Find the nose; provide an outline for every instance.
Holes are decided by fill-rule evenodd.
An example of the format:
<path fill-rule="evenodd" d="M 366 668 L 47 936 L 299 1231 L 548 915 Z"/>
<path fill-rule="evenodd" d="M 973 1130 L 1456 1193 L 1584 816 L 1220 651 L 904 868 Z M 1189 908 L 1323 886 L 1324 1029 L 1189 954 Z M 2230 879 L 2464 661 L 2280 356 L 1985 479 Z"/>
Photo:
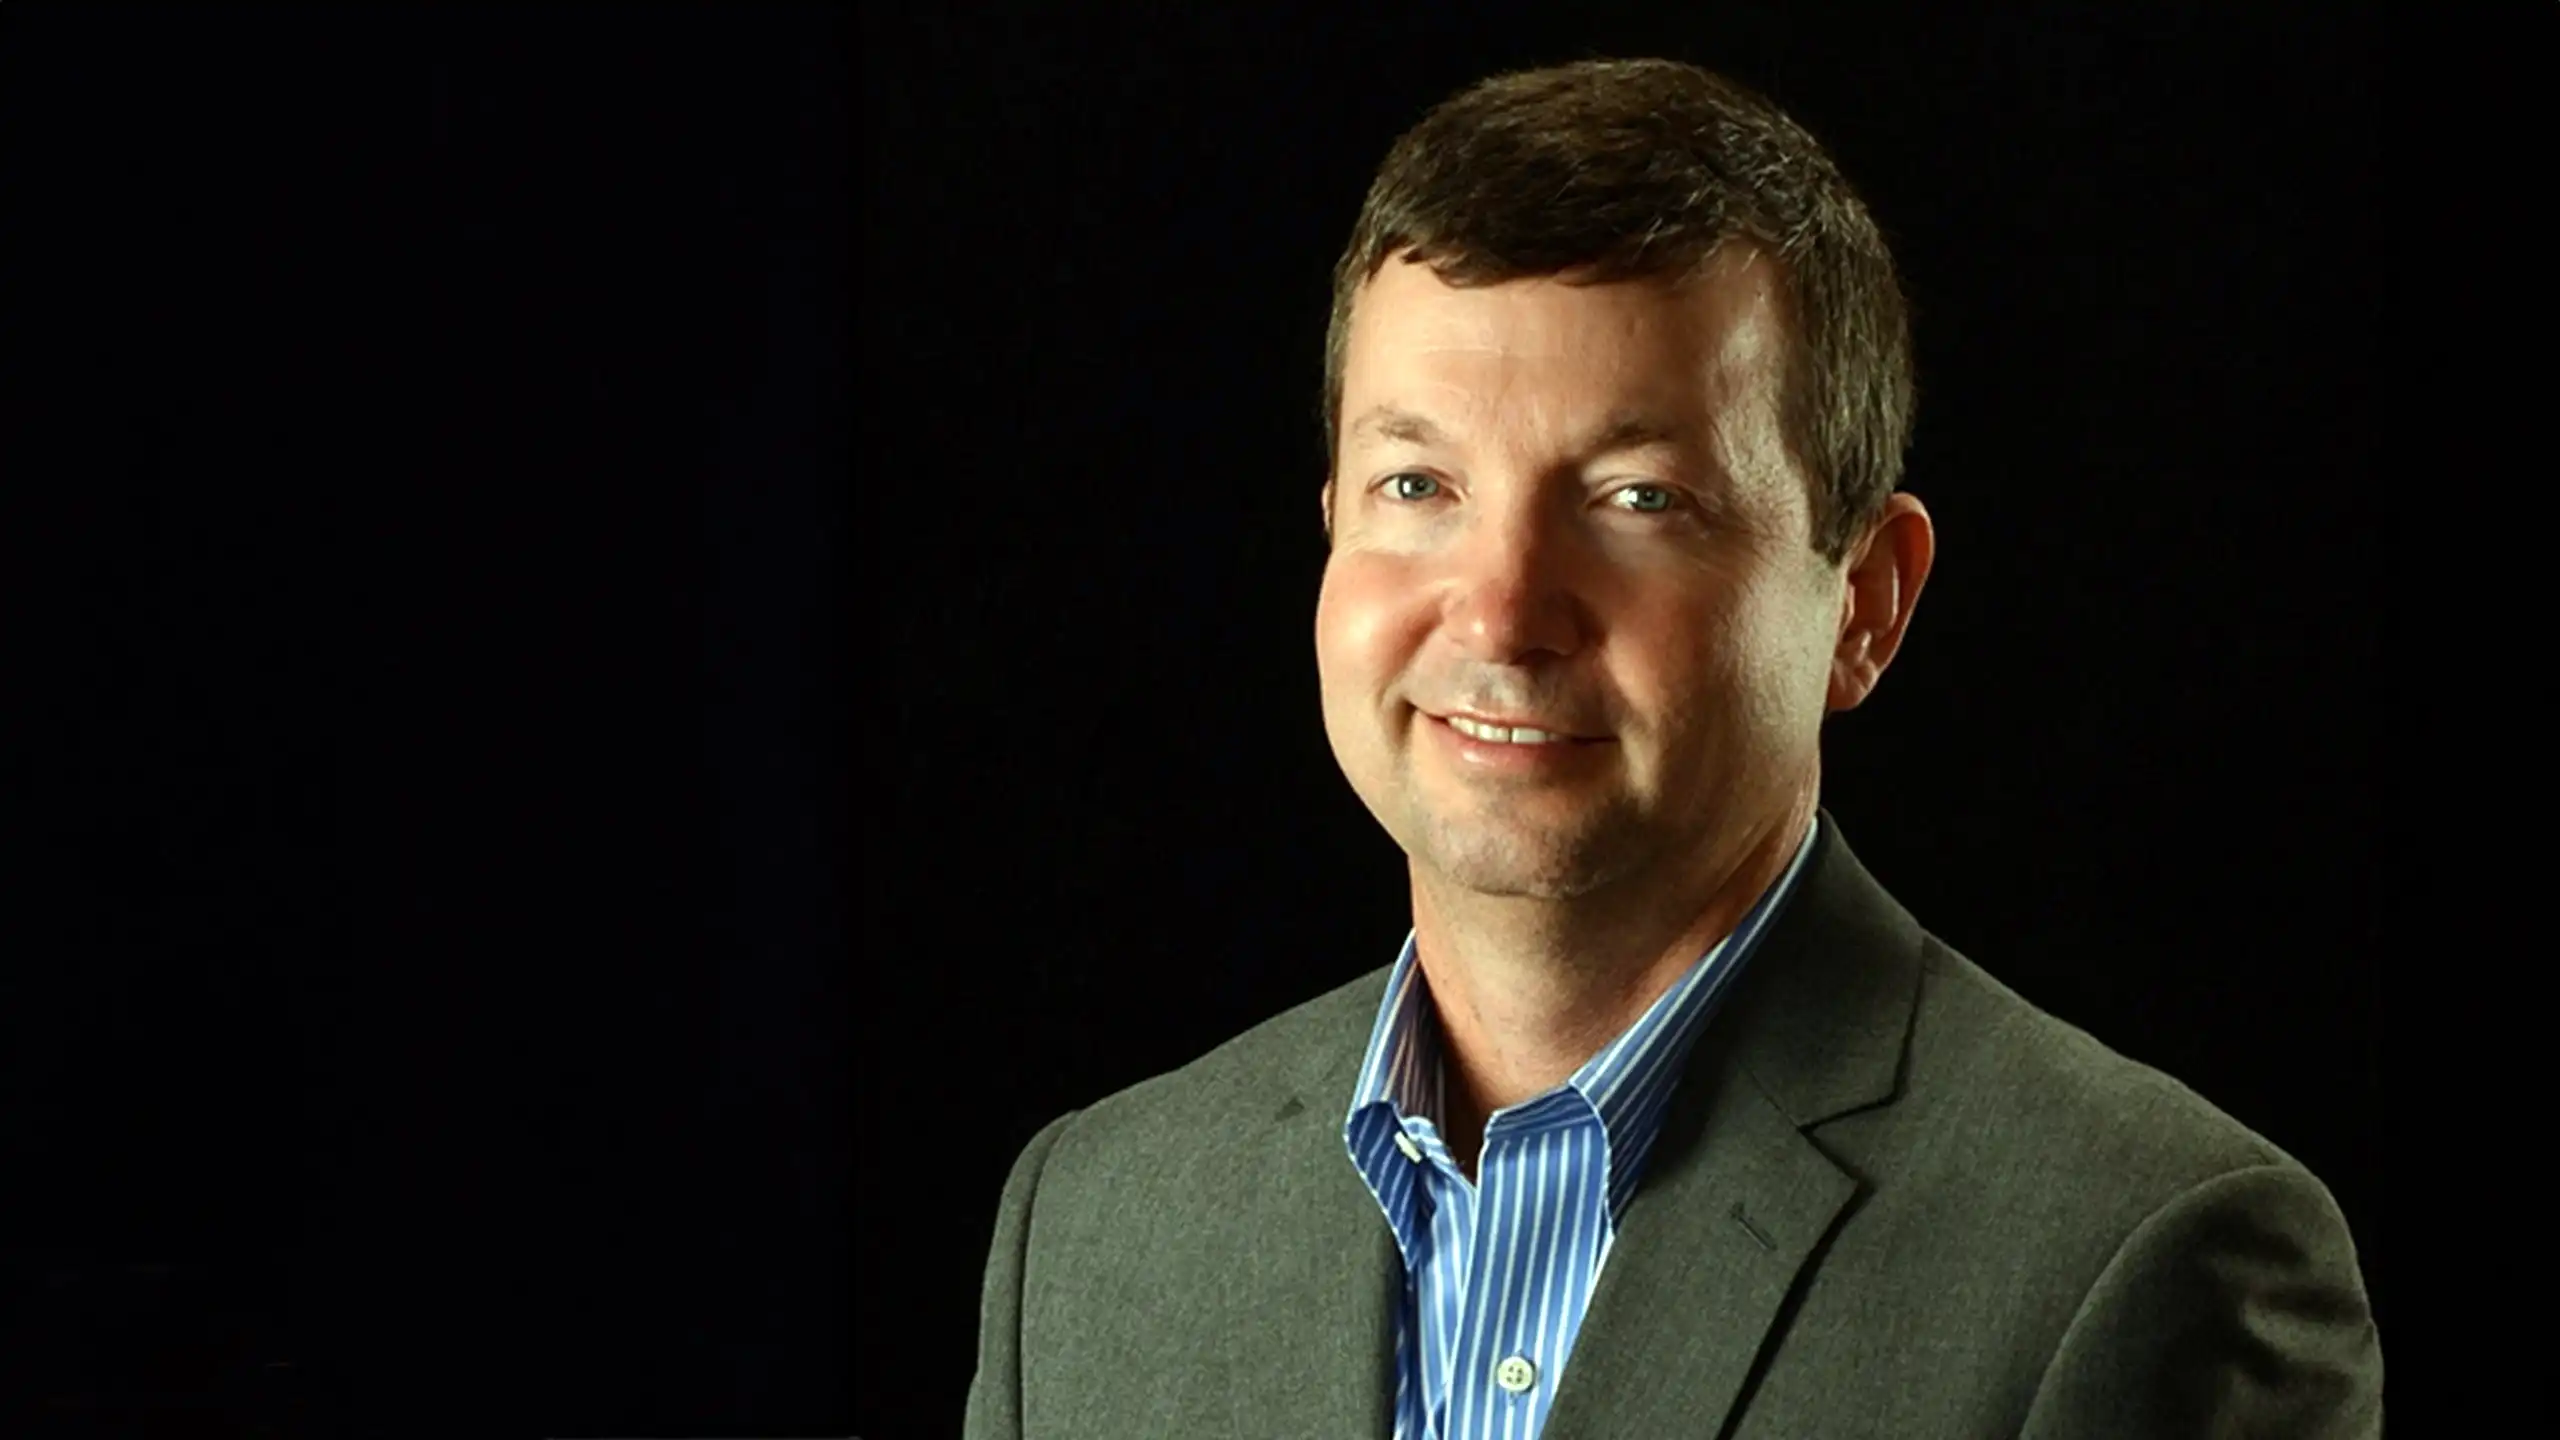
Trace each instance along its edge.
<path fill-rule="evenodd" d="M 1575 583 L 1569 542 L 1538 516 L 1517 510 L 1507 515 L 1483 514 L 1452 558 L 1454 570 L 1442 616 L 1442 629 L 1463 655 L 1483 663 L 1512 664 L 1542 656 L 1564 656 L 1580 649 L 1588 630 L 1586 607 Z"/>

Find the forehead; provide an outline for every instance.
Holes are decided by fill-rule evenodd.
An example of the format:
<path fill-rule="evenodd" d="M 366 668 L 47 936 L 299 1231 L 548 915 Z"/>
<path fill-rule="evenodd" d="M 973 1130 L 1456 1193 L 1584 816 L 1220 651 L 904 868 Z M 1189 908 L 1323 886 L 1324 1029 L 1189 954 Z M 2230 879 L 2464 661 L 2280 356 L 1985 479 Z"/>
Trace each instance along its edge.
<path fill-rule="evenodd" d="M 1587 285 L 1544 276 L 1480 286 L 1450 286 L 1425 266 L 1394 258 L 1355 295 L 1343 361 L 1344 415 L 1350 418 L 1379 403 L 1444 415 L 1452 424 L 1531 418 L 1523 409 L 1558 419 L 1586 410 L 1711 416 L 1773 392 L 1781 357 L 1780 301 L 1772 265 L 1752 250 L 1721 251 L 1697 276 L 1681 283 L 1650 279 Z"/>

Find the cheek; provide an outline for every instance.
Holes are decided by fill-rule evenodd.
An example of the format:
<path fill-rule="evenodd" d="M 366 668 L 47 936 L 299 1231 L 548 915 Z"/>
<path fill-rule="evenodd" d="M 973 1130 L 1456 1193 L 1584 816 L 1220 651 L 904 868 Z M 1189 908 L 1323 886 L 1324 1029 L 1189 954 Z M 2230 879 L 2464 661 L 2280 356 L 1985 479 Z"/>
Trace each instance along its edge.
<path fill-rule="evenodd" d="M 1670 729 L 1696 735 L 1699 741 L 1683 758 L 1696 763 L 1732 763 L 1769 747 L 1788 749 L 1818 726 L 1827 693 L 1829 652 L 1827 636 L 1811 633 L 1793 607 L 1762 591 L 1729 596 L 1727 603 L 1682 615 L 1651 653 L 1674 658 L 1653 676 L 1646 687 L 1659 695 L 1664 712 L 1675 717 Z"/>
<path fill-rule="evenodd" d="M 1318 598 L 1316 632 L 1320 676 L 1330 699 L 1338 692 L 1372 695 L 1401 672 L 1408 644 L 1407 607 L 1398 598 L 1407 593 L 1394 577 L 1373 562 L 1340 557 L 1328 565 Z"/>
<path fill-rule="evenodd" d="M 1756 711 L 1755 724 L 1788 746 L 1802 746 L 1817 737 L 1828 699 L 1833 637 L 1819 610 L 1819 595 L 1773 597 L 1759 617 L 1750 652 L 1749 688 Z"/>

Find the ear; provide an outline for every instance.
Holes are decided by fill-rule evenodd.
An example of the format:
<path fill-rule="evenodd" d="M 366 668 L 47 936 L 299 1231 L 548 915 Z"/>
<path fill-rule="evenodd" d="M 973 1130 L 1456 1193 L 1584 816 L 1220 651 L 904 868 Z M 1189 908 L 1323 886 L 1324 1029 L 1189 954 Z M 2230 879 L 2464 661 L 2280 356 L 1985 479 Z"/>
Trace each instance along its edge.
<path fill-rule="evenodd" d="M 1897 651 L 1934 560 L 1934 530 L 1927 511 L 1917 497 L 1899 491 L 1888 498 L 1882 514 L 1845 558 L 1846 594 L 1831 669 L 1826 707 L 1833 712 L 1853 709 L 1870 695 Z"/>
<path fill-rule="evenodd" d="M 1333 477 L 1329 475 L 1323 485 L 1320 496 L 1324 529 L 1328 542 L 1331 538 L 1333 525 L 1333 505 L 1335 489 L 1335 482 Z"/>

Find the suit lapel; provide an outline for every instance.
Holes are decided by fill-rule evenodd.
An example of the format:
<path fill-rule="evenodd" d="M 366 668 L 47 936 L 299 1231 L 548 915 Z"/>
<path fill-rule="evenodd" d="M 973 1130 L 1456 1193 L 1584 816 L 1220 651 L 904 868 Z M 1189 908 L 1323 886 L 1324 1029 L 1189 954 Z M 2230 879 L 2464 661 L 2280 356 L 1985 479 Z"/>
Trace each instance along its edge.
<path fill-rule="evenodd" d="M 1832 1230 L 1861 1188 L 1802 1133 L 1824 1119 L 1891 1099 L 1897 1086 L 1919 979 L 1920 930 L 1853 859 L 1827 815 L 1806 873 L 1690 1058 L 1640 1186 L 1621 1222 L 1545 1427 L 1543 1440 L 1585 1440 L 1614 1435 L 1713 1435 L 1729 1424 L 1766 1349 L 1781 1342 L 1788 1298 L 1816 1265 Z"/>
<path fill-rule="evenodd" d="M 1677 1157 L 1657 1154 L 1652 1163 L 1672 1162 L 1632 1198 L 1582 1325 L 1543 1436 L 1548 1440 L 1627 1435 L 1712 1435 L 1735 1404 L 1796 1280 L 1857 1188 L 1854 1181 L 1820 1154 L 1746 1076 L 1720 1075 L 1706 1099 L 1702 1143 Z"/>
<path fill-rule="evenodd" d="M 1401 1295 L 1402 1265 L 1392 1231 L 1346 1153 L 1342 1119 L 1356 1084 L 1365 1037 L 1384 992 L 1385 969 L 1357 988 L 1367 1007 L 1345 1004 L 1341 1030 L 1356 1028 L 1361 1039 L 1329 1046 L 1296 1089 L 1263 1116 L 1246 1222 L 1238 1322 L 1217 1339 L 1231 1351 L 1233 1431 L 1236 1436 L 1387 1438 L 1392 1430 L 1396 1307 Z"/>

